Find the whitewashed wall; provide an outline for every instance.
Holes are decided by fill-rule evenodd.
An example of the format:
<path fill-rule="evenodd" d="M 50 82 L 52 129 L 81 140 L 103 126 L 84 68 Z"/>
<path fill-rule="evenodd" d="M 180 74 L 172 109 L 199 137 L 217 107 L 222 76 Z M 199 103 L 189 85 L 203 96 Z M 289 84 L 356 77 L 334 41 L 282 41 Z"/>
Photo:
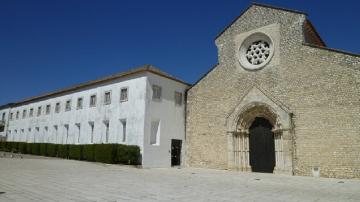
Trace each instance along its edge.
<path fill-rule="evenodd" d="M 9 126 L 8 131 L 12 131 L 8 136 L 8 141 L 46 142 L 64 144 L 91 144 L 91 129 L 89 121 L 94 122 L 94 143 L 105 143 L 105 126 L 104 121 L 109 121 L 109 143 L 119 143 L 133 145 L 139 145 L 142 150 L 143 140 L 143 127 L 145 112 L 145 94 L 146 78 L 144 73 L 135 76 L 119 79 L 112 82 L 81 90 L 75 92 L 12 108 L 13 120 L 9 122 Z M 128 87 L 128 101 L 124 102 L 120 102 L 120 89 L 124 87 Z M 125 142 L 122 142 L 122 125 L 120 120 L 126 119 L 127 125 L 126 133 L 127 137 Z M 111 104 L 107 105 L 104 104 L 104 93 L 111 90 Z M 95 94 L 97 95 L 96 107 L 90 107 L 90 96 Z M 77 99 L 83 97 L 83 109 L 77 109 Z M 71 111 L 65 111 L 65 102 L 70 99 L 71 101 Z M 55 113 L 55 104 L 60 101 L 60 113 Z M 47 104 L 51 104 L 51 111 L 49 115 L 45 114 Z M 43 108 L 40 116 L 36 116 L 39 105 Z M 34 108 L 34 113 L 33 117 L 29 117 L 29 112 L 30 108 Z M 27 109 L 27 114 L 26 118 L 22 118 L 23 109 Z M 66 143 L 66 130 L 65 125 L 69 126 L 68 138 Z M 75 124 L 80 123 L 80 138 L 78 138 L 79 130 Z M 19 119 L 16 119 L 16 112 L 19 111 L 20 115 Z M 58 127 L 57 132 L 54 126 Z M 36 128 L 40 128 L 38 132 Z"/>
<path fill-rule="evenodd" d="M 8 141 L 38 142 L 65 144 L 80 144 L 105 143 L 105 133 L 106 129 L 104 121 L 109 121 L 109 143 L 117 143 L 140 146 L 142 156 L 142 165 L 145 167 L 167 167 L 171 166 L 171 139 L 179 139 L 185 142 L 185 104 L 184 97 L 187 86 L 183 84 L 149 72 L 123 78 L 103 84 L 82 89 L 74 92 L 11 108 L 11 113 L 13 113 L 13 120 L 9 121 L 8 134 Z M 160 120 L 160 140 L 158 145 L 151 145 L 150 140 L 151 128 L 150 130 L 151 121 L 155 119 Z M 152 85 L 154 84 L 162 87 L 162 97 L 161 101 L 152 101 Z M 128 102 L 120 102 L 120 89 L 128 86 Z M 183 93 L 183 100 L 181 106 L 176 106 L 174 98 L 175 91 Z M 111 104 L 107 105 L 104 104 L 104 93 L 111 90 Z M 122 135 L 123 131 L 121 120 L 126 120 L 126 141 L 122 142 Z M 90 96 L 95 94 L 97 95 L 96 107 L 90 107 Z M 77 99 L 83 97 L 83 109 L 77 109 Z M 65 104 L 67 100 L 71 100 L 71 111 L 65 111 Z M 55 106 L 57 102 L 61 102 L 60 113 L 55 113 Z M 91 142 L 91 128 L 89 122 L 94 122 L 93 142 Z M 46 115 L 46 105 L 51 104 L 51 109 L 50 114 Z M 37 116 L 38 106 L 42 106 L 42 112 L 40 116 Z M 30 108 L 34 109 L 33 117 L 29 117 Z M 21 116 L 25 108 L 27 112 L 25 119 Z M 69 125 L 68 138 L 66 138 L 66 125 Z M 80 124 L 80 139 L 79 136 L 79 130 L 76 124 Z M 19 119 L 16 119 L 16 114 L 19 110 Z M 57 125 L 57 130 L 53 127 Z M 184 144 L 182 148 L 184 151 Z"/>
<path fill-rule="evenodd" d="M 3 108 L 5 109 L 0 109 L 0 121 L 3 123 L 0 123 L 1 124 L 5 125 L 4 126 L 4 131 L 0 132 L 0 139 L 2 139 L 6 138 L 7 125 L 8 123 L 9 118 L 9 114 L 10 108 Z M 3 113 L 5 113 L 4 121 L 3 119 Z"/>
<path fill-rule="evenodd" d="M 144 158 L 143 163 L 145 167 L 167 167 L 171 166 L 171 139 L 175 139 L 182 140 L 182 151 L 184 151 L 185 133 L 185 104 L 184 97 L 187 86 L 181 83 L 171 80 L 149 73 L 148 75 L 147 90 L 145 128 L 144 149 Z M 160 120 L 160 140 L 158 145 L 154 145 L 150 144 L 151 126 L 151 122 L 154 120 Z M 152 101 L 152 85 L 157 85 L 162 87 L 162 97 L 161 101 Z M 182 106 L 176 106 L 175 104 L 175 91 L 182 93 Z"/>

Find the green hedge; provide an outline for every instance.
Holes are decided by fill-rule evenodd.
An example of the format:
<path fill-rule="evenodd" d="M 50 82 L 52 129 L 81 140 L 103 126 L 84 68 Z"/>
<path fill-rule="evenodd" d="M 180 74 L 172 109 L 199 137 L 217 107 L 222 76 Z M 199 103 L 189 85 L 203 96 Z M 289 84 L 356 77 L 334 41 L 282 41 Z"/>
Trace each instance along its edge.
<path fill-rule="evenodd" d="M 82 145 L 69 145 L 69 157 L 70 159 L 81 160 L 83 159 L 82 154 Z"/>
<path fill-rule="evenodd" d="M 58 145 L 56 144 L 48 144 L 47 147 L 47 156 L 52 157 L 56 157 L 57 155 L 57 153 L 58 149 L 57 151 Z"/>
<path fill-rule="evenodd" d="M 58 145 L 58 157 L 63 158 L 68 158 L 69 156 L 68 149 L 68 145 Z"/>
<path fill-rule="evenodd" d="M 31 154 L 36 155 L 40 155 L 40 143 L 33 143 L 32 145 Z"/>
<path fill-rule="evenodd" d="M 45 143 L 41 143 L 43 144 L 40 144 L 40 155 L 43 156 L 47 156 L 47 145 L 49 144 Z"/>
<path fill-rule="evenodd" d="M 26 153 L 28 154 L 32 154 L 32 147 L 33 143 L 27 143 L 26 146 Z"/>
<path fill-rule="evenodd" d="M 0 151 L 5 151 L 6 146 L 6 142 L 5 141 L 1 141 L 0 144 Z"/>
<path fill-rule="evenodd" d="M 116 162 L 116 144 L 96 144 L 95 147 L 95 161 L 98 162 L 107 163 L 111 164 Z"/>
<path fill-rule="evenodd" d="M 65 145 L 45 143 L 36 143 L 14 142 L 0 142 L 0 151 L 15 152 L 20 152 L 20 153 L 46 156 L 75 159 L 78 160 L 83 160 L 100 162 L 114 164 L 112 163 L 117 163 L 133 165 L 139 165 L 141 156 L 140 153 L 140 148 L 137 146 L 117 144 L 100 144 L 78 145 Z"/>
<path fill-rule="evenodd" d="M 140 160 L 140 148 L 137 146 L 129 145 L 131 146 L 125 145 L 121 145 L 121 144 L 117 146 L 117 153 L 116 157 L 117 157 L 116 161 L 119 163 L 124 164 L 134 165 L 138 165 Z"/>
<path fill-rule="evenodd" d="M 95 157 L 94 154 L 95 150 L 95 146 L 94 144 L 90 144 L 88 145 L 83 145 L 82 155 L 84 160 L 91 161 L 95 161 Z"/>
<path fill-rule="evenodd" d="M 28 143 L 23 142 L 19 142 L 18 145 L 18 152 L 25 154 L 27 153 L 26 148 L 27 150 L 26 144 Z"/>
<path fill-rule="evenodd" d="M 15 142 L 7 142 L 5 147 L 5 151 L 9 152 L 13 152 L 15 150 L 13 148 L 15 144 Z"/>

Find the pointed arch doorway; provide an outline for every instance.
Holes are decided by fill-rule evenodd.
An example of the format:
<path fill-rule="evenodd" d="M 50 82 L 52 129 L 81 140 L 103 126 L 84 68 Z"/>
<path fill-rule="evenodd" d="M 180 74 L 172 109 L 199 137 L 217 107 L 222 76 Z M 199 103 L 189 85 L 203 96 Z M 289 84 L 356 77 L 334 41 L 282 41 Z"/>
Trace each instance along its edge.
<path fill-rule="evenodd" d="M 292 120 L 293 113 L 281 102 L 277 99 L 267 94 L 265 90 L 261 90 L 258 86 L 254 86 L 241 98 L 236 106 L 232 110 L 227 117 L 226 122 L 227 127 L 228 153 L 228 169 L 244 171 L 267 172 L 289 174 L 293 174 L 293 155 L 296 154 L 295 147 L 294 124 Z M 258 142 L 253 148 L 253 144 L 260 141 L 256 136 L 257 130 L 261 134 L 269 134 L 263 138 L 270 138 L 265 141 L 268 148 L 264 149 Z M 268 153 L 263 157 L 259 154 Z M 258 161 L 263 158 L 265 163 Z M 258 155 L 256 149 L 260 150 Z M 266 119 L 261 121 L 258 119 Z M 250 150 L 250 144 L 252 145 Z"/>
<path fill-rule="evenodd" d="M 250 165 L 252 172 L 256 172 L 273 173 L 275 165 L 275 148 L 274 135 L 272 131 L 273 126 L 266 118 L 260 117 L 256 117 L 252 123 L 249 129 L 249 145 L 250 161 Z"/>

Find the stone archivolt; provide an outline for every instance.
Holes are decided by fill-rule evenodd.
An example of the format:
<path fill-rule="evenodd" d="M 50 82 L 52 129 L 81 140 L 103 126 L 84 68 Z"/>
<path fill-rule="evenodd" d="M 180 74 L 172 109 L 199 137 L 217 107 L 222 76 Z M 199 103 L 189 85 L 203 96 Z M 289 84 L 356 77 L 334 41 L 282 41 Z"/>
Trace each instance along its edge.
<path fill-rule="evenodd" d="M 292 141 L 290 131 L 290 123 L 291 119 L 289 111 L 284 107 L 273 101 L 274 99 L 266 95 L 263 90 L 261 90 L 257 87 L 255 87 L 249 91 L 247 95 L 243 97 L 238 105 L 228 118 L 228 167 L 231 169 L 246 171 L 251 171 L 249 159 L 250 155 L 249 142 L 249 129 L 256 117 L 262 117 L 268 120 L 273 126 L 275 149 L 275 155 L 276 163 L 275 172 L 281 172 L 292 173 Z M 283 151 L 285 147 L 287 151 Z M 285 124 L 286 128 L 283 127 Z"/>

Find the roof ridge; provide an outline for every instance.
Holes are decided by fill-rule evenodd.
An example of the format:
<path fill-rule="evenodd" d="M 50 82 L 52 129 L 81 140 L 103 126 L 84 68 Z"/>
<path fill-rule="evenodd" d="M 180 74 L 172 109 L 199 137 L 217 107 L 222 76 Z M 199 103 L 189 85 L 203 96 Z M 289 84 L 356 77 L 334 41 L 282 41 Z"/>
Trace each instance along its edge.
<path fill-rule="evenodd" d="M 166 73 L 153 65 L 149 64 L 144 65 L 129 69 L 130 70 L 120 72 L 107 76 L 106 76 L 92 80 L 76 84 L 56 90 L 28 98 L 12 103 L 13 106 L 17 106 L 28 103 L 43 99 L 48 97 L 59 96 L 63 95 L 65 93 L 70 93 L 80 89 L 99 84 L 105 83 L 112 80 L 122 78 L 143 72 L 150 72 L 171 80 L 190 86 L 192 86 L 190 84 Z"/>

